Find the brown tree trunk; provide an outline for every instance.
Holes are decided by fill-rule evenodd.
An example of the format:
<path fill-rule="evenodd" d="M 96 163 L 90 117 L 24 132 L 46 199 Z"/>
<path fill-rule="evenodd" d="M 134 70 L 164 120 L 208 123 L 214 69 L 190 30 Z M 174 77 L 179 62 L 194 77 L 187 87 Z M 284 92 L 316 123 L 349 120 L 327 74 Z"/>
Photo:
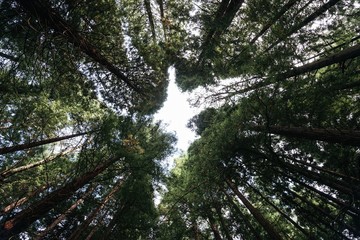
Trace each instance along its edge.
<path fill-rule="evenodd" d="M 300 75 L 311 71 L 315 70 L 337 63 L 343 62 L 349 59 L 355 58 L 359 56 L 360 56 L 360 44 L 357 44 L 357 45 L 347 48 L 339 52 L 335 53 L 332 54 L 324 58 L 322 58 L 316 61 L 294 68 L 289 71 L 284 73 L 285 74 L 280 74 L 281 77 L 287 78 Z"/>
<path fill-rule="evenodd" d="M 33 204 L 27 208 L 17 214 L 10 219 L 6 221 L 0 230 L 0 239 L 3 238 L 7 239 L 23 231 L 29 227 L 33 222 L 42 217 L 49 211 L 62 201 L 64 201 L 74 194 L 78 189 L 88 183 L 114 163 L 119 158 L 111 158 L 102 164 L 98 165 L 94 170 L 86 173 L 70 182 L 63 187 L 58 189 L 46 196 L 41 200 Z"/>
<path fill-rule="evenodd" d="M 199 240 L 201 239 L 200 234 L 200 230 L 198 225 L 196 221 L 196 219 L 192 218 L 191 220 L 192 226 L 191 228 L 193 232 L 194 240 Z"/>
<path fill-rule="evenodd" d="M 236 195 L 250 212 L 259 223 L 265 230 L 273 240 L 282 240 L 282 238 L 280 235 L 271 224 L 271 223 L 267 221 L 261 213 L 247 200 L 245 196 L 240 193 L 240 192 L 234 184 L 230 179 L 226 179 L 227 184 L 230 188 Z"/>
<path fill-rule="evenodd" d="M 65 155 L 75 150 L 77 148 L 73 148 L 69 150 L 61 153 L 55 156 L 50 156 L 42 160 L 28 164 L 28 165 L 21 166 L 19 167 L 6 170 L 0 173 L 0 181 L 2 181 L 8 177 L 9 177 L 17 173 L 18 173 L 34 168 L 43 164 L 46 163 L 50 162 L 59 158 L 60 157 Z"/>
<path fill-rule="evenodd" d="M 253 238 L 254 236 L 256 240 L 262 240 L 262 239 L 259 234 L 259 232 L 254 229 L 253 225 L 248 219 L 241 211 L 237 205 L 233 200 L 229 194 L 224 190 L 223 191 L 224 193 L 227 198 L 228 201 L 232 207 L 239 216 L 240 219 L 244 220 L 245 224 L 250 230 L 253 235 Z"/>
<path fill-rule="evenodd" d="M 46 185 L 43 186 L 33 191 L 28 194 L 26 195 L 28 196 L 23 197 L 8 205 L 1 210 L 0 215 L 2 215 L 8 213 L 14 209 L 15 208 L 23 204 L 29 200 L 32 197 L 45 190 L 46 189 Z"/>
<path fill-rule="evenodd" d="M 215 221 L 215 220 L 211 214 L 212 214 L 211 211 L 212 210 L 208 210 L 207 216 L 209 221 L 210 227 L 213 233 L 215 240 L 222 240 L 222 238 L 218 229 L 218 227 Z"/>
<path fill-rule="evenodd" d="M 102 201 L 100 205 L 90 213 L 90 214 L 86 219 L 84 222 L 82 222 L 70 236 L 68 239 L 71 240 L 75 240 L 80 239 L 80 237 L 82 233 L 97 216 L 98 214 L 106 205 L 111 199 L 114 194 L 118 191 L 119 191 L 124 181 L 123 179 L 122 179 L 117 182 L 117 183 L 105 197 Z"/>
<path fill-rule="evenodd" d="M 310 239 L 315 239 L 314 237 L 310 236 L 308 232 L 304 229 L 296 222 L 290 217 L 286 214 L 274 204 L 267 198 L 258 190 L 254 187 L 248 183 L 246 184 L 257 194 L 263 199 L 271 206 L 282 216 L 288 221 L 297 229 L 305 235 L 307 239 L 312 240 Z"/>
<path fill-rule="evenodd" d="M 45 230 L 41 232 L 35 237 L 34 236 L 34 240 L 39 240 L 46 236 L 51 230 L 52 230 L 63 220 L 74 210 L 78 207 L 78 205 L 82 204 L 87 197 L 93 192 L 94 189 L 95 188 L 90 186 L 81 198 L 80 198 L 74 203 L 63 213 L 52 222 Z"/>
<path fill-rule="evenodd" d="M 221 228 L 224 232 L 225 236 L 226 236 L 227 240 L 233 240 L 233 238 L 232 238 L 227 226 L 222 215 L 221 206 L 220 208 L 220 203 L 215 203 L 214 206 L 215 209 L 219 219 L 220 220 Z"/>
<path fill-rule="evenodd" d="M 266 132 L 283 136 L 312 140 L 316 140 L 323 141 L 331 143 L 336 143 L 353 146 L 360 146 L 360 131 L 352 130 L 329 129 L 298 127 L 271 126 L 252 126 L 248 129 L 255 131 Z"/>
<path fill-rule="evenodd" d="M 68 135 L 60 137 L 51 138 L 34 142 L 32 142 L 16 145 L 9 147 L 0 148 L 0 155 L 14 152 L 29 149 L 35 147 L 44 145 L 52 143 L 57 142 L 68 139 L 74 138 L 76 137 L 85 135 L 91 133 L 89 132 L 82 132 L 84 133 L 80 133 Z"/>

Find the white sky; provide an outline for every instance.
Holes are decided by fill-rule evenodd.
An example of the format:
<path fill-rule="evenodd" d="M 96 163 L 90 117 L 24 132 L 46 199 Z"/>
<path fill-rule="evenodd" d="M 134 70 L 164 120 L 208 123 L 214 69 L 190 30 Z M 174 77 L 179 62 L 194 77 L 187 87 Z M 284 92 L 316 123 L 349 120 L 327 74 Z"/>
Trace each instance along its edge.
<path fill-rule="evenodd" d="M 201 110 L 195 108 L 191 108 L 187 100 L 191 96 L 187 93 L 182 93 L 176 85 L 175 82 L 175 69 L 170 67 L 168 71 L 169 75 L 169 80 L 170 80 L 167 92 L 168 96 L 163 108 L 158 111 L 155 115 L 155 120 L 161 120 L 165 124 L 167 132 L 171 132 L 176 134 L 178 141 L 176 147 L 179 149 L 169 162 L 171 168 L 173 163 L 172 161 L 174 157 L 179 156 L 182 152 L 186 152 L 187 149 L 191 143 L 195 138 L 195 133 L 186 127 L 187 121 Z"/>

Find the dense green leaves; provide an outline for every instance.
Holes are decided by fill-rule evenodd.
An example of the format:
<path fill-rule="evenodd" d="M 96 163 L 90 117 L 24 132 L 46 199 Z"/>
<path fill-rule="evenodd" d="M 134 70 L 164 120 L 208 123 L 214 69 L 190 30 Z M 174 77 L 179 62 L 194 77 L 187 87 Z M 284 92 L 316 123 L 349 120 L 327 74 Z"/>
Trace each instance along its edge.
<path fill-rule="evenodd" d="M 238 0 L 207 1 L 187 0 L 97 1 L 5 0 L 0 3 L 0 159 L 0 239 L 228 239 L 356 239 L 360 237 L 360 177 L 359 154 L 360 141 L 359 60 L 359 5 L 356 1 Z M 160 123 L 154 123 L 151 115 L 161 107 L 166 98 L 167 68 L 175 65 L 178 85 L 184 90 L 200 89 L 196 103 L 211 105 L 189 121 L 188 126 L 199 135 L 183 156 L 177 158 L 175 168 L 167 175 L 161 162 L 173 152 L 174 136 L 165 132 Z"/>

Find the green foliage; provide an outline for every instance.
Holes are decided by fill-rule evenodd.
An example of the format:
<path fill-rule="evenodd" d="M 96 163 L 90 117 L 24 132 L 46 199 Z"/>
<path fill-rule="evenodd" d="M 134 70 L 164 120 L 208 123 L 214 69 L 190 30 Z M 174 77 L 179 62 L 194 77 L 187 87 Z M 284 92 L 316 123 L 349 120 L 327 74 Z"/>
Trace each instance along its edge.
<path fill-rule="evenodd" d="M 0 149 L 21 147 L 0 155 L 0 194 L 1 216 L 0 238 L 37 238 L 40 230 L 44 230 L 44 239 L 257 239 L 357 239 L 360 235 L 359 225 L 360 203 L 359 130 L 360 132 L 358 5 L 355 1 L 297 1 L 261 0 L 183 1 L 173 0 L 139 1 L 89 0 L 81 1 L 3 0 L 0 5 Z M 175 167 L 167 177 L 162 161 L 173 152 L 174 136 L 168 133 L 150 117 L 162 106 L 166 96 L 168 66 L 175 66 L 178 84 L 183 91 L 204 87 L 204 99 L 215 104 L 190 120 L 188 124 L 200 137 L 191 144 L 186 154 L 177 159 Z M 158 198 L 155 189 L 161 193 L 161 203 L 156 207 L 153 199 Z M 49 228 L 59 217 L 63 217 L 61 223 Z M 80 136 L 59 139 L 74 134 Z"/>

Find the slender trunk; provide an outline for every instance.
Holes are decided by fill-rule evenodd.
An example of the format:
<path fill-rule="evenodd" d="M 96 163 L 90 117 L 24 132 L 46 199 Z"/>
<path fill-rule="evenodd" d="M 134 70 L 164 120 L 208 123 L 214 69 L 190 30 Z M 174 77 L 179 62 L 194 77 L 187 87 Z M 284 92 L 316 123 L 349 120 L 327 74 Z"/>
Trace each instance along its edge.
<path fill-rule="evenodd" d="M 82 132 L 84 133 L 80 133 L 68 135 L 60 137 L 51 138 L 34 142 L 32 142 L 16 145 L 9 147 L 0 148 L 0 155 L 28 149 L 44 145 L 52 143 L 57 142 L 68 139 L 74 138 L 76 137 L 85 135 L 91 133 L 89 132 Z"/>
<path fill-rule="evenodd" d="M 102 164 L 98 165 L 93 171 L 88 172 L 81 176 L 76 178 L 72 181 L 67 184 L 63 187 L 51 193 L 45 197 L 41 200 L 33 204 L 27 208 L 17 214 L 10 219 L 5 222 L 0 231 L 0 239 L 3 238 L 7 239 L 23 231 L 29 227 L 33 222 L 42 217 L 49 211 L 53 208 L 58 204 L 64 201 L 74 194 L 77 190 L 92 180 L 98 175 L 104 171 L 115 162 L 119 158 L 111 158 Z"/>
<path fill-rule="evenodd" d="M 227 198 L 228 201 L 239 217 L 241 219 L 244 221 L 246 226 L 250 229 L 250 231 L 253 235 L 253 237 L 257 240 L 262 240 L 261 236 L 260 238 L 259 232 L 255 229 L 254 229 L 253 225 L 248 219 L 241 211 L 237 205 L 232 199 L 230 195 L 224 190 L 223 191 L 224 193 Z M 248 236 L 247 234 L 246 236 Z"/>
<path fill-rule="evenodd" d="M 92 237 L 95 233 L 100 227 L 101 226 L 98 225 L 94 226 L 92 230 L 90 232 L 85 239 L 85 240 L 89 240 L 94 239 Z M 100 223 L 103 224 L 103 221 Z"/>
<path fill-rule="evenodd" d="M 355 58 L 360 56 L 360 44 L 353 46 L 336 53 L 324 57 L 318 60 L 304 65 L 299 67 L 294 68 L 286 72 L 281 73 L 277 74 L 273 80 L 268 79 L 270 78 L 261 79 L 261 81 L 250 86 L 236 91 L 236 94 L 240 94 L 245 93 L 262 88 L 268 86 L 277 82 L 285 81 L 287 78 L 296 76 L 331 65 L 337 63 L 343 62 L 349 59 Z M 355 86 L 359 85 L 355 81 Z M 339 87 L 340 91 L 342 89 Z"/>
<path fill-rule="evenodd" d="M 80 198 L 74 203 L 63 213 L 52 222 L 45 230 L 41 232 L 35 237 L 34 238 L 35 240 L 39 240 L 46 236 L 51 230 L 52 230 L 63 220 L 71 213 L 81 204 L 82 204 L 87 197 L 93 192 L 94 188 L 95 187 L 90 186 L 81 198 Z"/>
<path fill-rule="evenodd" d="M 359 218 L 360 214 L 360 210 L 357 209 L 337 198 L 332 197 L 332 196 L 321 191 L 301 181 L 296 178 L 289 175 L 281 171 L 277 171 L 281 174 L 288 178 L 297 183 L 301 186 L 317 194 L 324 199 L 328 201 L 324 203 L 332 205 L 336 208 L 340 210 L 341 209 L 347 214 L 353 218 L 355 219 Z M 335 205 L 331 204 L 330 202 L 332 202 L 337 205 Z"/>
<path fill-rule="evenodd" d="M 284 200 L 285 199 L 287 204 L 291 206 L 291 205 L 298 209 L 299 215 L 306 219 L 310 227 L 310 231 L 315 233 L 313 234 L 320 236 L 322 236 L 318 233 L 320 232 L 324 233 L 323 238 L 326 239 L 329 235 L 329 229 L 327 228 L 327 224 L 325 224 L 323 218 L 314 217 L 314 213 L 311 211 L 303 207 L 296 201 L 292 198 L 288 196 L 284 196 Z M 331 228 L 330 230 L 340 237 L 339 239 L 349 239 L 345 237 L 342 234 L 335 230 Z M 315 231 L 313 230 L 316 229 Z"/>
<path fill-rule="evenodd" d="M 204 59 L 204 54 L 208 52 L 209 50 L 208 51 L 209 46 L 214 44 L 214 41 L 218 41 L 219 38 L 222 33 L 229 27 L 237 12 L 243 4 L 244 0 L 222 0 L 218 9 L 215 14 L 215 15 L 212 26 L 208 32 L 202 45 L 202 51 L 199 56 L 199 63 L 201 63 Z"/>
<path fill-rule="evenodd" d="M 148 19 L 152 35 L 153 42 L 155 43 L 156 41 L 156 36 L 154 20 L 151 7 L 151 3 L 150 0 L 144 0 L 144 4 L 148 17 Z"/>
<path fill-rule="evenodd" d="M 17 57 L 15 57 L 11 55 L 1 52 L 0 53 L 0 57 L 7 58 L 7 59 L 12 61 L 17 62 L 19 61 L 19 58 Z"/>
<path fill-rule="evenodd" d="M 68 239 L 71 240 L 75 240 L 80 239 L 80 237 L 83 232 L 89 225 L 97 216 L 98 214 L 106 205 L 111 199 L 114 194 L 119 191 L 124 181 L 123 179 L 122 179 L 117 182 L 117 183 L 105 197 L 102 201 L 100 205 L 90 213 L 90 214 L 86 219 L 85 221 L 80 224 L 70 236 Z"/>
<path fill-rule="evenodd" d="M 331 143 L 338 143 L 346 145 L 355 146 L 360 146 L 360 131 L 352 130 L 329 129 L 298 127 L 271 126 L 252 126 L 248 129 L 255 131 L 266 132 L 283 136 L 290 137 L 306 139 L 311 140 L 316 140 L 323 141 Z"/>
<path fill-rule="evenodd" d="M 287 169 L 291 172 L 299 173 L 311 180 L 316 181 L 321 184 L 325 185 L 333 189 L 348 195 L 352 196 L 356 199 L 360 199 L 360 197 L 359 186 L 349 186 L 348 182 L 341 181 L 323 174 L 319 174 L 292 164 L 285 162 L 279 162 L 280 167 L 283 168 Z"/>
<path fill-rule="evenodd" d="M 215 221 L 215 220 L 212 215 L 211 210 L 207 210 L 209 211 L 207 215 L 210 225 L 210 227 L 213 233 L 215 240 L 222 240 L 222 238 L 218 229 L 218 227 Z"/>
<path fill-rule="evenodd" d="M 303 20 L 303 21 L 296 25 L 292 27 L 286 35 L 286 36 L 280 38 L 275 42 L 268 47 L 268 48 L 264 51 L 267 52 L 278 44 L 283 41 L 290 36 L 295 33 L 303 27 L 310 23 L 311 22 L 324 13 L 333 6 L 341 0 L 329 0 L 328 2 L 324 4 L 314 12 Z"/>
<path fill-rule="evenodd" d="M 131 89 L 140 94 L 142 94 L 142 91 L 132 83 L 130 79 L 116 66 L 112 63 L 94 46 L 65 20 L 56 12 L 56 10 L 47 5 L 43 2 L 38 0 L 34 0 L 30 1 L 26 0 L 16 0 L 22 7 L 26 11 L 35 17 L 39 22 L 43 23 L 43 25 L 53 29 L 58 36 L 64 39 L 78 48 L 89 57 L 104 67 L 120 79 Z"/>
<path fill-rule="evenodd" d="M 112 219 L 103 232 L 102 238 L 100 239 L 105 240 L 109 239 L 109 235 L 110 235 L 112 231 L 121 220 L 119 220 L 120 217 L 124 210 L 128 209 L 131 207 L 132 203 L 125 201 L 121 206 L 119 210 L 117 210 L 114 214 Z"/>
<path fill-rule="evenodd" d="M 331 216 L 328 211 L 316 205 L 312 202 L 311 202 L 303 196 L 302 196 L 295 192 L 291 190 L 288 190 L 291 194 L 300 200 L 305 203 L 305 205 L 310 207 L 321 215 L 321 219 L 322 219 L 325 226 L 326 224 L 328 228 L 331 229 L 334 227 L 332 225 L 334 221 L 334 216 Z M 344 231 L 346 229 L 358 236 L 359 234 L 360 236 L 360 232 L 342 221 L 336 221 L 336 223 L 342 226 Z M 342 232 L 335 229 L 332 229 L 340 234 Z M 327 221 L 325 220 L 326 218 L 327 220 Z"/>
<path fill-rule="evenodd" d="M 331 54 L 328 56 L 304 65 L 294 68 L 289 71 L 284 73 L 285 74 L 280 74 L 281 77 L 287 78 L 296 76 L 315 70 L 331 65 L 336 63 L 343 62 L 349 59 L 355 58 L 359 56 L 360 56 L 360 44 L 351 47 L 349 47 L 339 52 Z"/>
<path fill-rule="evenodd" d="M 32 197 L 45 190 L 46 189 L 46 185 L 43 186 L 29 193 L 27 196 L 23 197 L 8 205 L 1 210 L 0 215 L 3 215 L 8 213 L 14 209 L 15 208 L 20 206 L 26 202 Z"/>
<path fill-rule="evenodd" d="M 263 27 L 260 31 L 255 37 L 250 40 L 250 45 L 254 44 L 257 40 L 260 37 L 274 24 L 299 0 L 290 0 L 289 2 L 284 5 L 271 21 L 270 21 L 265 25 Z"/>
<path fill-rule="evenodd" d="M 202 239 L 200 237 L 200 230 L 198 225 L 196 221 L 196 219 L 192 218 L 191 223 L 192 223 L 192 227 L 191 227 L 193 232 L 194 238 L 194 240 L 198 240 Z"/>
<path fill-rule="evenodd" d="M 281 155 L 282 157 L 290 160 L 291 161 L 307 166 L 320 171 L 320 172 L 332 175 L 333 176 L 335 176 L 347 181 L 352 181 L 358 183 L 356 184 L 360 184 L 360 179 L 347 175 L 345 175 L 341 173 L 336 172 L 332 170 L 326 169 L 328 168 L 321 167 L 315 164 L 309 163 L 305 161 L 296 159 L 296 158 L 285 155 Z"/>
<path fill-rule="evenodd" d="M 221 208 L 219 204 L 220 203 L 215 203 L 214 206 L 215 209 L 219 219 L 220 220 L 221 228 L 224 232 L 225 236 L 226 236 L 227 240 L 233 240 L 233 238 L 232 238 L 227 226 L 222 215 Z"/>
<path fill-rule="evenodd" d="M 316 239 L 312 236 L 310 236 L 308 232 L 304 229 L 296 222 L 290 217 L 280 209 L 273 203 L 267 198 L 258 190 L 254 187 L 248 183 L 246 184 L 257 194 L 263 199 L 271 206 L 282 216 L 288 221 L 297 229 L 307 237 L 307 239 Z"/>
<path fill-rule="evenodd" d="M 77 148 L 73 148 L 71 149 L 54 156 L 50 156 L 42 160 L 28 164 L 28 165 L 21 166 L 19 167 L 6 170 L 0 173 L 0 181 L 2 181 L 8 177 L 9 177 L 17 173 L 19 173 L 36 167 L 41 165 L 55 160 L 62 156 L 63 156 L 75 150 Z"/>
<path fill-rule="evenodd" d="M 230 188 L 238 197 L 245 206 L 259 223 L 262 226 L 272 239 L 277 240 L 281 240 L 282 238 L 280 235 L 271 224 L 270 222 L 266 220 L 262 214 L 248 201 L 245 196 L 240 193 L 240 192 L 234 184 L 230 179 L 226 179 L 227 184 Z"/>

